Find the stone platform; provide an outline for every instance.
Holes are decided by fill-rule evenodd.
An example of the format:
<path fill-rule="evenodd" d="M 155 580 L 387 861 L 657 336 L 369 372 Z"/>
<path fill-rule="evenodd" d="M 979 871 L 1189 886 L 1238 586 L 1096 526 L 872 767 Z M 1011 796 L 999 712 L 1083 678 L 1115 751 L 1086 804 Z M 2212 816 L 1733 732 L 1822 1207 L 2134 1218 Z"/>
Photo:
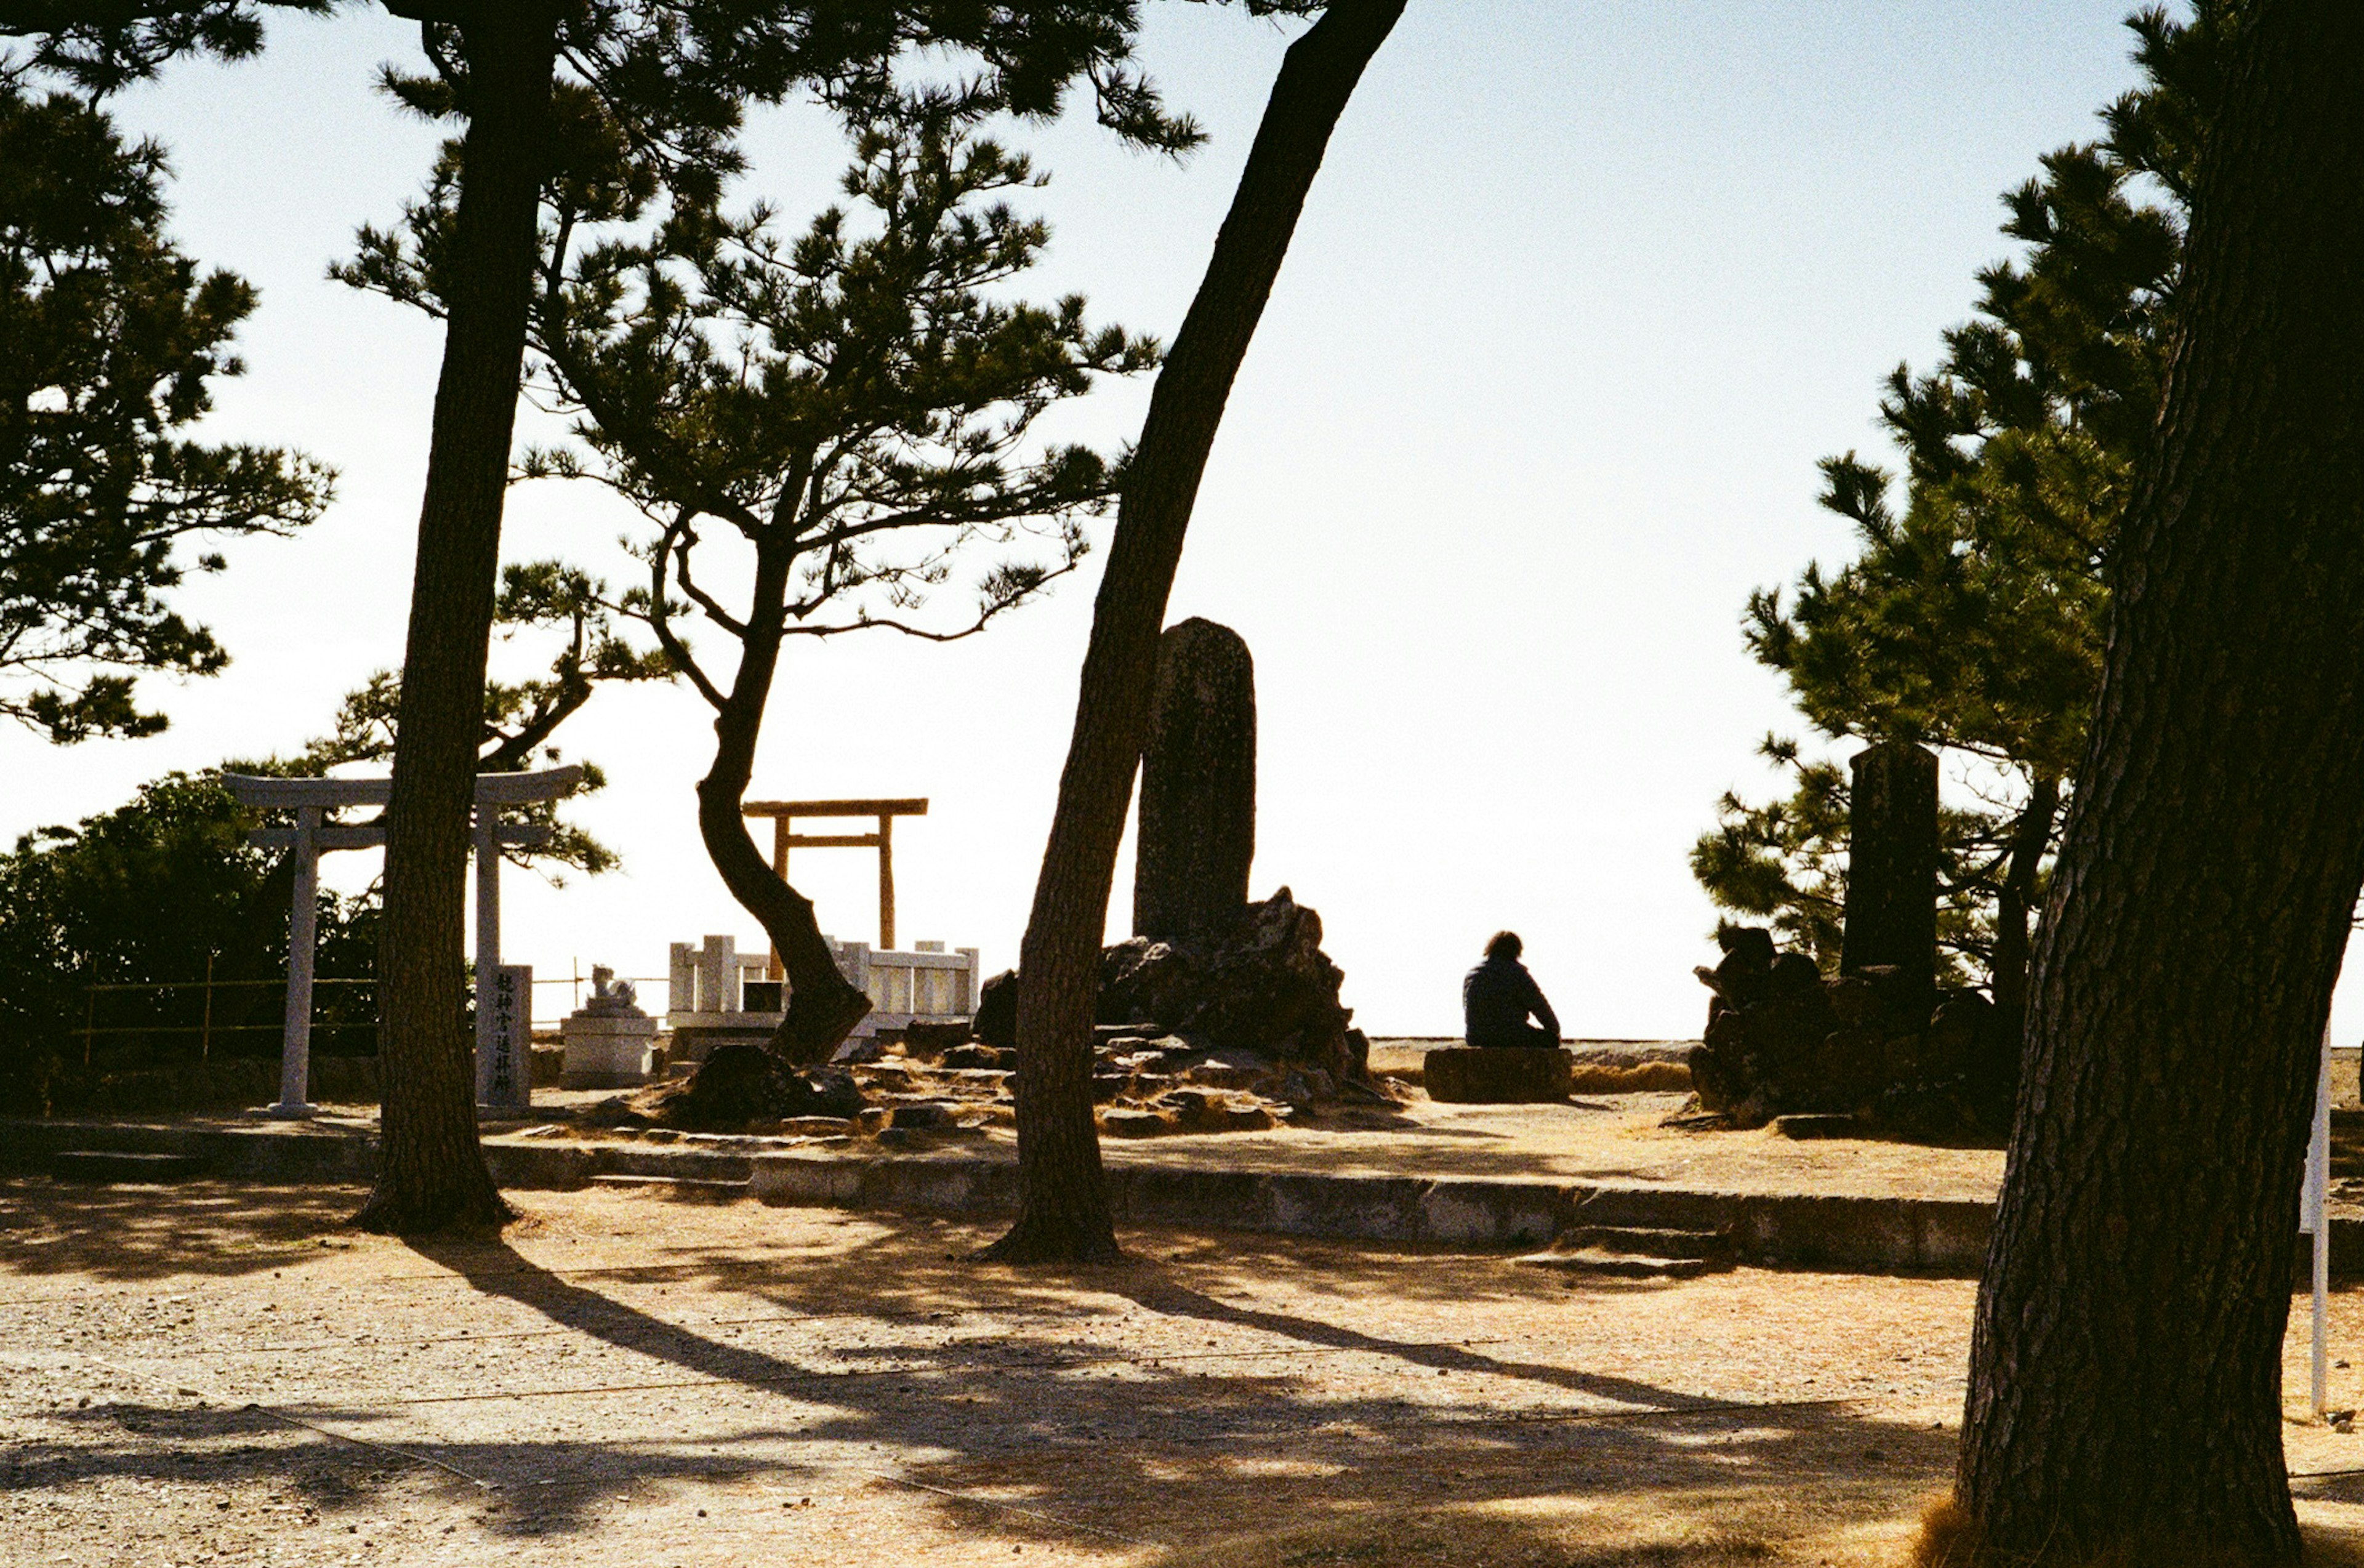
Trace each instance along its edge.
<path fill-rule="evenodd" d="M 1682 1097 L 1635 1094 L 1556 1106 L 1463 1106 L 1415 1102 L 1382 1126 L 1321 1126 L 1103 1144 L 1119 1222 L 1484 1249 L 1531 1249 L 1581 1225 L 1719 1230 L 1745 1261 L 1838 1271 L 1974 1275 L 1983 1262 L 2001 1153 L 1834 1138 L 1800 1144 L 1772 1132 L 1690 1134 L 1659 1126 Z M 719 1196 L 726 1185 L 769 1204 L 986 1216 L 1010 1212 L 1016 1197 L 1015 1141 L 1006 1129 L 900 1134 L 893 1140 L 667 1134 L 591 1138 L 516 1124 L 487 1129 L 484 1146 L 496 1180 L 510 1189 L 580 1189 L 619 1177 Z M 0 1170 L 56 1170 L 58 1156 L 75 1150 L 181 1156 L 179 1169 L 270 1184 L 368 1181 L 377 1163 L 374 1116 L 358 1108 L 299 1125 L 247 1118 L 139 1121 L 0 1120 Z M 2335 1268 L 2364 1274 L 2364 1211 L 2335 1216 Z"/>

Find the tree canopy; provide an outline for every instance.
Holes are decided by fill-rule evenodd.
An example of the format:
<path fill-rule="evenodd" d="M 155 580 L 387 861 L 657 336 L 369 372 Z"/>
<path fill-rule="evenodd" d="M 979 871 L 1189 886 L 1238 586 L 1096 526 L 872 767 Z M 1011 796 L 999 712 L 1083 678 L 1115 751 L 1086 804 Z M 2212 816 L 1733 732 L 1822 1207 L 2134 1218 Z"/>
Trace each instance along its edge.
<path fill-rule="evenodd" d="M 333 493 L 327 468 L 284 450 L 239 443 L 205 444 L 178 435 L 211 407 L 209 383 L 241 371 L 229 342 L 257 301 L 251 286 L 226 271 L 203 272 L 165 234 L 165 154 L 152 140 L 128 144 L 104 112 L 67 94 L 37 96 L 0 79 L 0 712 L 63 742 L 97 735 L 150 735 L 166 727 L 164 715 L 140 707 L 134 686 L 140 673 L 204 676 L 221 670 L 229 657 L 211 633 L 173 609 L 168 595 L 189 570 L 221 571 L 219 552 L 185 558 L 182 547 L 194 538 L 292 532 L 318 517 Z"/>
<path fill-rule="evenodd" d="M 2005 234 L 2022 251 L 1980 272 L 1977 317 L 1947 332 L 1939 366 L 1924 376 L 1901 364 L 1889 379 L 1879 417 L 1905 459 L 1901 475 L 1849 453 L 1823 460 L 1823 505 L 1853 524 L 1858 553 L 1834 573 L 1812 564 L 1791 588 L 1752 595 L 1745 631 L 1751 654 L 1785 675 L 1802 716 L 1827 738 L 1916 741 L 1958 755 L 1989 799 L 1947 814 L 1942 939 L 1958 973 L 1993 970 L 1997 951 L 2024 943 L 1998 927 L 1997 901 L 2029 908 L 2095 702 L 2107 626 L 2106 571 L 2136 469 L 2147 451 L 2164 379 L 2193 164 L 2229 6 L 2207 0 L 2187 23 L 2150 10 L 2131 18 L 2145 83 L 2104 110 L 2105 137 L 2047 154 L 2040 174 L 2005 195 Z M 1845 777 L 1775 737 L 1763 753 L 1796 773 L 1791 798 L 1759 806 L 1729 795 L 1692 854 L 1693 872 L 1722 907 L 1771 921 L 1832 964 L 1840 885 L 1830 879 L 1845 837 Z"/>

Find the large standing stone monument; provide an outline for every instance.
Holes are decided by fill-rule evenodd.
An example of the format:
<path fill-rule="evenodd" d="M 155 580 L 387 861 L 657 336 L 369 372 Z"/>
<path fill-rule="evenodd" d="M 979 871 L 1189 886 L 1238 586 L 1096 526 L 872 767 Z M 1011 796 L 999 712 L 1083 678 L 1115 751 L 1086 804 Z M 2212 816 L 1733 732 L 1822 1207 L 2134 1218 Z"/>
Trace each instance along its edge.
<path fill-rule="evenodd" d="M 1254 844 L 1256 725 L 1253 662 L 1245 641 L 1232 629 L 1198 617 L 1167 628 L 1161 639 L 1150 729 L 1143 748 L 1132 931 L 1155 942 L 1197 943 L 1221 939 L 1244 914 Z"/>
<path fill-rule="evenodd" d="M 1935 925 L 1939 864 L 1937 759 L 1930 751 L 1908 741 L 1887 741 L 1867 748 L 1853 759 L 1847 892 L 1845 905 L 1841 971 L 1851 975 L 1881 965 L 1926 982 L 1935 973 L 1936 949 Z"/>

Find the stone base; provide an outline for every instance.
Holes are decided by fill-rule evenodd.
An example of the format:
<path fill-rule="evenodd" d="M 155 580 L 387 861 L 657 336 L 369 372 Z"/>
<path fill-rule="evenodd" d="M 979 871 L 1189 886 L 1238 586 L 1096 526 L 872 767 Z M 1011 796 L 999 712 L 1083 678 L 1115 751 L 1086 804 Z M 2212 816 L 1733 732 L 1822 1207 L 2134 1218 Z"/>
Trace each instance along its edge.
<path fill-rule="evenodd" d="M 1566 1051 L 1551 1048 L 1511 1048 L 1485 1049 L 1456 1047 L 1428 1051 L 1423 1059 L 1423 1083 L 1429 1097 L 1437 1102 L 1476 1104 L 1551 1103 L 1567 1100 L 1571 1091 L 1571 1061 Z"/>
<path fill-rule="evenodd" d="M 561 1086 L 569 1089 L 633 1088 L 649 1081 L 657 1021 L 647 1017 L 579 1015 L 568 1018 L 561 1027 L 564 1043 Z"/>

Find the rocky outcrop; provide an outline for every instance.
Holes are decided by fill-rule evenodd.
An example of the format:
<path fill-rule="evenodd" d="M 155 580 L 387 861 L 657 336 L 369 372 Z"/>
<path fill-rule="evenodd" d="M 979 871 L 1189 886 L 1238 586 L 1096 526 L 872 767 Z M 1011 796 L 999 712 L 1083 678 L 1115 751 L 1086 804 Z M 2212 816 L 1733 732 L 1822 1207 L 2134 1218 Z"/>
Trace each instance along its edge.
<path fill-rule="evenodd" d="M 1336 1077 L 1364 1077 L 1368 1043 L 1350 1027 L 1352 1012 L 1339 1002 L 1344 974 L 1321 950 L 1322 925 L 1317 912 L 1298 905 L 1286 886 L 1261 903 L 1254 904 L 1220 937 L 1196 943 L 1155 941 L 1139 936 L 1104 950 L 1098 1020 L 1102 1025 L 1138 1025 L 1147 1032 L 1192 1038 L 1215 1050 L 1243 1052 L 1322 1070 Z"/>
<path fill-rule="evenodd" d="M 1850 1113 L 1870 1128 L 1935 1139 L 2000 1134 L 2009 1110 L 1975 1104 L 1968 1075 L 1979 1044 L 1993 1025 L 1993 1007 L 1975 991 L 1935 989 L 1924 973 L 1879 964 L 1826 979 L 1804 954 L 1778 952 L 1767 931 L 1739 928 L 1723 935 L 1723 957 L 1716 966 L 1694 971 L 1712 995 L 1706 1031 L 1689 1059 L 1700 1109 L 1743 1127 L 1759 1126 L 1778 1116 Z"/>
<path fill-rule="evenodd" d="M 693 1075 L 603 1103 L 584 1118 L 592 1125 L 660 1127 L 696 1131 L 725 1131 L 803 1118 L 847 1118 L 858 1115 L 868 1101 L 848 1071 L 835 1067 L 796 1068 L 770 1051 L 755 1045 L 725 1045 L 711 1051 Z"/>

